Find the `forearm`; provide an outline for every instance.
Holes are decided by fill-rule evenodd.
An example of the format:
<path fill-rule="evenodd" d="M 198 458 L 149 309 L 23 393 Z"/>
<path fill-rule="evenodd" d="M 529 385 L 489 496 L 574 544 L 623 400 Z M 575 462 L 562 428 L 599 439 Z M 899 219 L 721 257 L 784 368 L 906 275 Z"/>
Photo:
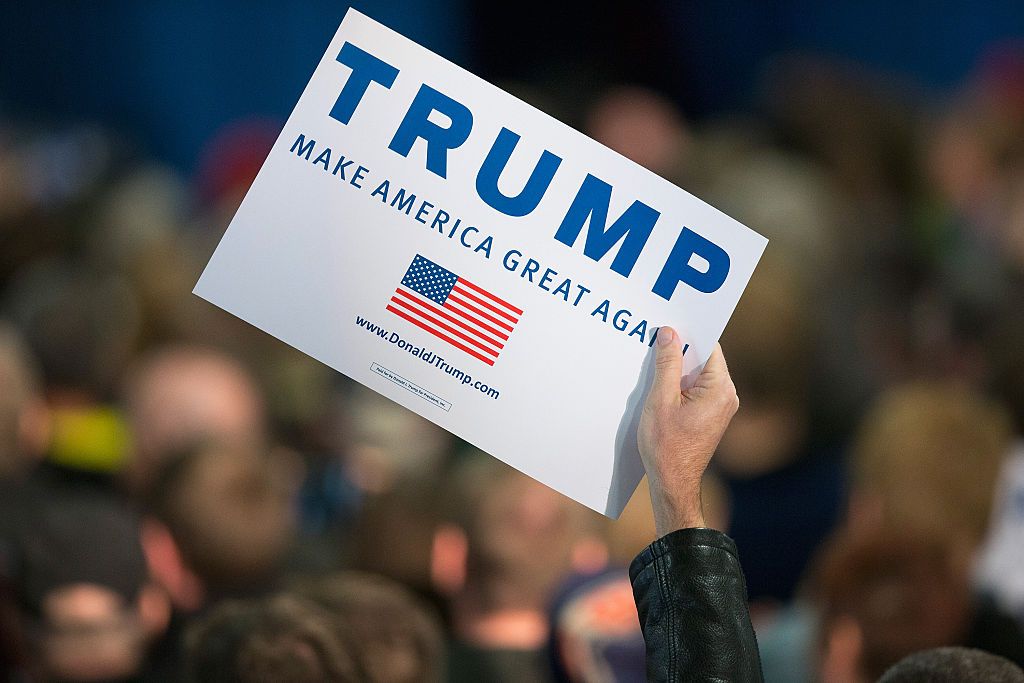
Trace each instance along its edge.
<path fill-rule="evenodd" d="M 634 560 L 630 568 L 630 576 L 647 650 L 647 673 L 649 681 L 707 681 L 741 683 L 763 681 L 759 655 L 746 602 L 746 586 L 734 543 L 722 533 L 710 529 L 688 528 L 673 532 L 655 541 Z"/>

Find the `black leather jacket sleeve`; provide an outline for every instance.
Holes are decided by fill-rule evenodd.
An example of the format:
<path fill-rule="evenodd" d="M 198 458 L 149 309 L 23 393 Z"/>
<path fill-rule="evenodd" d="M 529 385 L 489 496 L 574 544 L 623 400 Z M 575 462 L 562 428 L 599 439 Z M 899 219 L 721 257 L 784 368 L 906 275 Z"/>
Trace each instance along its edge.
<path fill-rule="evenodd" d="M 763 679 L 758 649 L 747 606 L 746 584 L 738 559 L 735 543 L 723 533 L 707 528 L 692 528 L 675 531 L 657 540 L 641 552 L 632 562 L 629 572 L 646 647 L 648 681 L 696 681 L 722 683 L 761 683 Z"/>

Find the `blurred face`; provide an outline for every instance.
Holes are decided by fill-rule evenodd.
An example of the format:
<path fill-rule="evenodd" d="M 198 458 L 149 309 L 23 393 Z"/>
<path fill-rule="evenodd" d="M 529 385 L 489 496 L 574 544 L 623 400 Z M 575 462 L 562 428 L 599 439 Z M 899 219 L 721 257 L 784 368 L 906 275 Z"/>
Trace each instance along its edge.
<path fill-rule="evenodd" d="M 27 363 L 19 338 L 0 324 L 0 477 L 21 473 L 30 466 L 37 455 L 42 453 L 48 437 L 49 415 Z"/>
<path fill-rule="evenodd" d="M 1011 183 L 1008 193 L 1008 216 L 1001 227 L 1003 244 L 1006 249 L 1006 256 L 1018 271 L 1024 272 L 1024 172 Z"/>
<path fill-rule="evenodd" d="M 182 502 L 184 523 L 191 529 L 189 534 L 191 551 L 203 565 L 203 573 L 214 572 L 219 580 L 240 580 L 247 576 L 255 577 L 274 570 L 278 561 L 287 549 L 295 527 L 295 518 L 288 487 L 282 483 L 285 478 L 275 471 L 274 462 L 261 454 L 244 451 L 227 451 L 206 453 L 196 464 Z"/>
<path fill-rule="evenodd" d="M 991 180 L 990 163 L 977 130 L 969 123 L 951 118 L 940 125 L 932 141 L 927 163 L 937 186 L 955 207 L 967 207 L 984 195 Z"/>
<path fill-rule="evenodd" d="M 484 562 L 491 576 L 515 585 L 518 595 L 514 598 L 524 607 L 544 603 L 554 586 L 568 570 L 576 534 L 573 515 L 567 499 L 551 489 L 523 475 L 511 473 L 501 485 L 497 487 L 479 511 L 476 529 L 470 539 L 471 553 Z"/>
<path fill-rule="evenodd" d="M 173 352 L 150 367 L 128 396 L 128 405 L 136 453 L 129 476 L 134 487 L 144 487 L 159 465 L 156 460 L 160 455 L 200 438 L 213 438 L 230 443 L 259 443 L 264 433 L 264 411 L 261 396 L 251 380 L 242 369 L 217 356 L 181 351 Z"/>
<path fill-rule="evenodd" d="M 620 88 L 611 92 L 596 105 L 588 117 L 588 132 L 595 139 L 630 159 L 656 173 L 664 175 L 671 173 L 682 161 L 687 143 L 687 132 L 681 116 L 670 102 L 651 91 L 639 88 Z"/>
<path fill-rule="evenodd" d="M 40 643 L 42 664 L 48 677 L 78 681 L 106 680 L 128 677 L 138 672 L 144 654 L 145 634 L 138 614 L 126 604 L 122 598 L 108 588 L 92 584 L 75 584 L 52 591 L 44 600 L 42 630 Z"/>

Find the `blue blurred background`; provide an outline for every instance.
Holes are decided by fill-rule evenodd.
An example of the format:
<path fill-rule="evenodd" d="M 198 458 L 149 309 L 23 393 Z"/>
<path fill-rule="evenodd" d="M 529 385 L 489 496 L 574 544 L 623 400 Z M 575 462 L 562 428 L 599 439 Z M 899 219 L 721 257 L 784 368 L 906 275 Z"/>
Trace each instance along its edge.
<path fill-rule="evenodd" d="M 1015 0 L 924 2 L 777 0 L 657 0 L 641 3 L 548 2 L 471 2 L 467 0 L 394 0 L 351 3 L 377 20 L 489 80 L 529 79 L 560 65 L 584 62 L 610 78 L 656 86 L 677 101 L 689 115 L 699 118 L 754 106 L 756 84 L 774 57 L 798 51 L 847 60 L 904 79 L 907 84 L 942 92 L 960 83 L 985 49 L 997 41 L 1024 36 L 1024 14 Z M 304 2 L 171 0 L 75 2 L 71 0 L 38 0 L 0 4 L 0 110 L 9 115 L 64 121 L 99 120 L 132 134 L 146 150 L 184 170 L 192 170 L 203 143 L 229 122 L 245 117 L 284 121 L 350 3 L 310 0 Z"/>

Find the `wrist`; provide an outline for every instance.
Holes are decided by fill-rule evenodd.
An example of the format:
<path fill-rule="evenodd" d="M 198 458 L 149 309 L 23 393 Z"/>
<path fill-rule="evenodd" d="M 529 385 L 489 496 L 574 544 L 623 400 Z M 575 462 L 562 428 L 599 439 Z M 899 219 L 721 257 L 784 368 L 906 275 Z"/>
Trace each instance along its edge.
<path fill-rule="evenodd" d="M 656 531 L 659 538 L 679 529 L 706 527 L 706 522 L 703 513 L 700 485 L 685 487 L 675 495 L 669 495 L 659 487 L 652 484 L 650 492 Z"/>

